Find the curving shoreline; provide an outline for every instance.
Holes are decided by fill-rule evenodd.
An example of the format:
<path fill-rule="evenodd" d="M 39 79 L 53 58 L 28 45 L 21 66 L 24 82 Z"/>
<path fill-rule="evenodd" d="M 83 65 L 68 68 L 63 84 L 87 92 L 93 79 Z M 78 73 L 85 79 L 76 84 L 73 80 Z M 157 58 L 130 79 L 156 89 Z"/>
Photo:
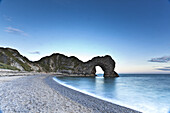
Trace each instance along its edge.
<path fill-rule="evenodd" d="M 40 112 L 47 113 L 51 112 L 56 113 L 69 113 L 73 112 L 80 113 L 99 113 L 103 112 L 112 113 L 138 113 L 140 112 L 131 109 L 114 104 L 82 93 L 71 89 L 61 85 L 53 80 L 54 75 L 47 75 L 43 74 L 45 75 L 22 76 L 5 77 L 0 77 L 0 110 L 4 113 L 10 113 L 8 112 L 17 113 L 22 112 L 26 113 L 33 112 Z"/>
<path fill-rule="evenodd" d="M 81 105 L 82 104 L 77 103 L 66 97 L 58 93 L 58 92 L 51 88 L 44 82 L 44 78 L 45 78 L 50 75 L 36 75 L 32 76 L 21 76 L 17 79 L 16 76 L 6 77 L 6 79 L 2 78 L 0 76 L 1 81 L 0 82 L 0 112 L 5 113 L 80 113 L 78 112 L 85 113 L 92 113 L 92 110 L 88 108 Z"/>
<path fill-rule="evenodd" d="M 57 91 L 61 94 L 74 101 L 80 104 L 93 110 L 93 112 L 97 113 L 101 112 L 114 113 L 139 113 L 141 112 L 128 108 L 115 104 L 112 103 L 107 101 L 103 100 L 97 98 L 83 93 L 69 88 L 65 86 L 64 86 L 57 82 L 53 80 L 53 76 L 48 76 L 48 77 L 43 80 L 49 85 L 49 86 Z"/>

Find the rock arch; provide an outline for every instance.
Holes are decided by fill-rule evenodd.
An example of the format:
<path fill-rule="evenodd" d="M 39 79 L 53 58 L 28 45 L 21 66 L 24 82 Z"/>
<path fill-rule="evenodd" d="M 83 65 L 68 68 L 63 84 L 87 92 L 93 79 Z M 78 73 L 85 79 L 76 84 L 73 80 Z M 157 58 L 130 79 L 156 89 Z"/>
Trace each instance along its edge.
<path fill-rule="evenodd" d="M 102 68 L 100 67 L 102 66 L 95 66 L 94 69 L 94 71 L 96 75 L 99 74 L 104 75 L 104 72 Z"/>
<path fill-rule="evenodd" d="M 96 73 L 95 66 L 99 66 L 103 69 L 104 73 L 104 77 L 118 77 L 118 74 L 114 71 L 115 65 L 115 61 L 108 55 L 101 57 L 95 57 L 92 59 L 86 62 L 83 62 L 74 56 L 68 57 L 62 54 L 56 53 L 53 54 L 49 56 L 44 57 L 37 61 L 28 61 L 30 60 L 20 54 L 17 50 L 9 48 L 1 48 L 0 46 L 0 61 L 3 65 L 5 64 L 9 66 L 11 66 L 17 69 L 19 69 L 23 71 L 31 71 L 44 72 L 48 73 L 51 72 L 57 74 L 61 74 L 69 76 L 95 76 L 95 71 Z"/>
<path fill-rule="evenodd" d="M 39 64 L 39 68 L 40 67 L 42 68 L 40 70 L 48 72 L 59 72 L 67 76 L 96 76 L 95 72 L 96 74 L 95 66 L 99 66 L 103 69 L 104 73 L 104 77 L 118 77 L 119 75 L 114 71 L 115 65 L 115 61 L 108 55 L 100 57 L 95 57 L 90 60 L 86 62 L 83 62 L 77 58 L 73 56 L 69 57 L 66 56 L 61 54 L 59 54 L 57 53 L 50 56 L 45 57 L 34 63 Z"/>
<path fill-rule="evenodd" d="M 104 77 L 108 72 L 109 71 L 105 68 L 108 68 L 102 65 L 94 65 L 94 66 L 91 73 L 95 75 L 96 75 L 96 66 L 97 66 L 101 67 L 104 73 L 103 74 Z"/>
<path fill-rule="evenodd" d="M 95 57 L 91 60 L 85 63 L 86 70 L 84 70 L 84 73 L 88 74 L 92 76 L 95 76 L 96 71 L 95 66 L 99 66 L 103 69 L 104 73 L 104 77 L 118 77 L 118 74 L 114 71 L 115 65 L 115 61 L 108 55 L 107 55 L 103 57 Z"/>

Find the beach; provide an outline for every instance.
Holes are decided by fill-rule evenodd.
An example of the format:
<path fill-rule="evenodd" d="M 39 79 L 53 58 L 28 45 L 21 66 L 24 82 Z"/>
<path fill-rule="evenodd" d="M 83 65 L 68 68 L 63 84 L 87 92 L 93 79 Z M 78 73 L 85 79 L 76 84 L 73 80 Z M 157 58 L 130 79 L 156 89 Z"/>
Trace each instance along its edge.
<path fill-rule="evenodd" d="M 0 77 L 0 108 L 1 112 L 6 113 L 18 113 L 22 112 L 27 113 L 33 112 L 44 113 L 51 113 L 49 112 L 58 113 L 99 113 L 103 112 L 112 113 L 140 113 L 136 111 L 122 106 L 121 106 L 90 96 L 77 91 L 73 90 L 61 85 L 53 80 L 54 75 L 40 74 L 39 75 L 19 76 L 13 76 L 7 77 L 9 76 Z"/>

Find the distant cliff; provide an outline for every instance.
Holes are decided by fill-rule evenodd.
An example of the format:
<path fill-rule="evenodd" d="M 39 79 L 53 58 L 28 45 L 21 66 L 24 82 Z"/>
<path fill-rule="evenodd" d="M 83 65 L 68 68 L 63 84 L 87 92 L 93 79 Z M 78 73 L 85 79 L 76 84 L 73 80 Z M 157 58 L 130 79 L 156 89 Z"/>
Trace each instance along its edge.
<path fill-rule="evenodd" d="M 99 66 L 103 69 L 105 78 L 106 77 L 116 77 L 119 75 L 114 71 L 115 65 L 115 61 L 108 55 L 107 55 L 103 57 L 95 57 L 87 62 L 83 62 L 74 56 L 68 57 L 62 54 L 57 53 L 50 55 L 52 56 L 47 56 L 42 58 L 38 61 L 33 62 L 28 60 L 28 59 L 20 54 L 17 50 L 9 48 L 0 48 L 0 68 L 7 68 L 24 71 L 28 71 L 45 72 L 59 72 L 67 75 L 74 76 L 95 76 L 96 70 L 95 71 L 95 66 Z"/>

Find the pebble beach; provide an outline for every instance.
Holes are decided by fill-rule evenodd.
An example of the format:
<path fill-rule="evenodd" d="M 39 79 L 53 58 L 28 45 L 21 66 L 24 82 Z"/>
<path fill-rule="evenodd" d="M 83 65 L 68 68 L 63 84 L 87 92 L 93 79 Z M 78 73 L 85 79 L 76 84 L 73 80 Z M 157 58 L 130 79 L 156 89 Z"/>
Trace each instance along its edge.
<path fill-rule="evenodd" d="M 0 77 L 0 112 L 5 113 L 102 113 L 106 112 L 109 113 L 139 113 L 139 112 L 128 108 L 111 103 L 108 102 L 76 91 L 61 85 L 53 80 L 54 75 L 40 74 L 39 75 L 19 76 L 6 76 Z"/>

